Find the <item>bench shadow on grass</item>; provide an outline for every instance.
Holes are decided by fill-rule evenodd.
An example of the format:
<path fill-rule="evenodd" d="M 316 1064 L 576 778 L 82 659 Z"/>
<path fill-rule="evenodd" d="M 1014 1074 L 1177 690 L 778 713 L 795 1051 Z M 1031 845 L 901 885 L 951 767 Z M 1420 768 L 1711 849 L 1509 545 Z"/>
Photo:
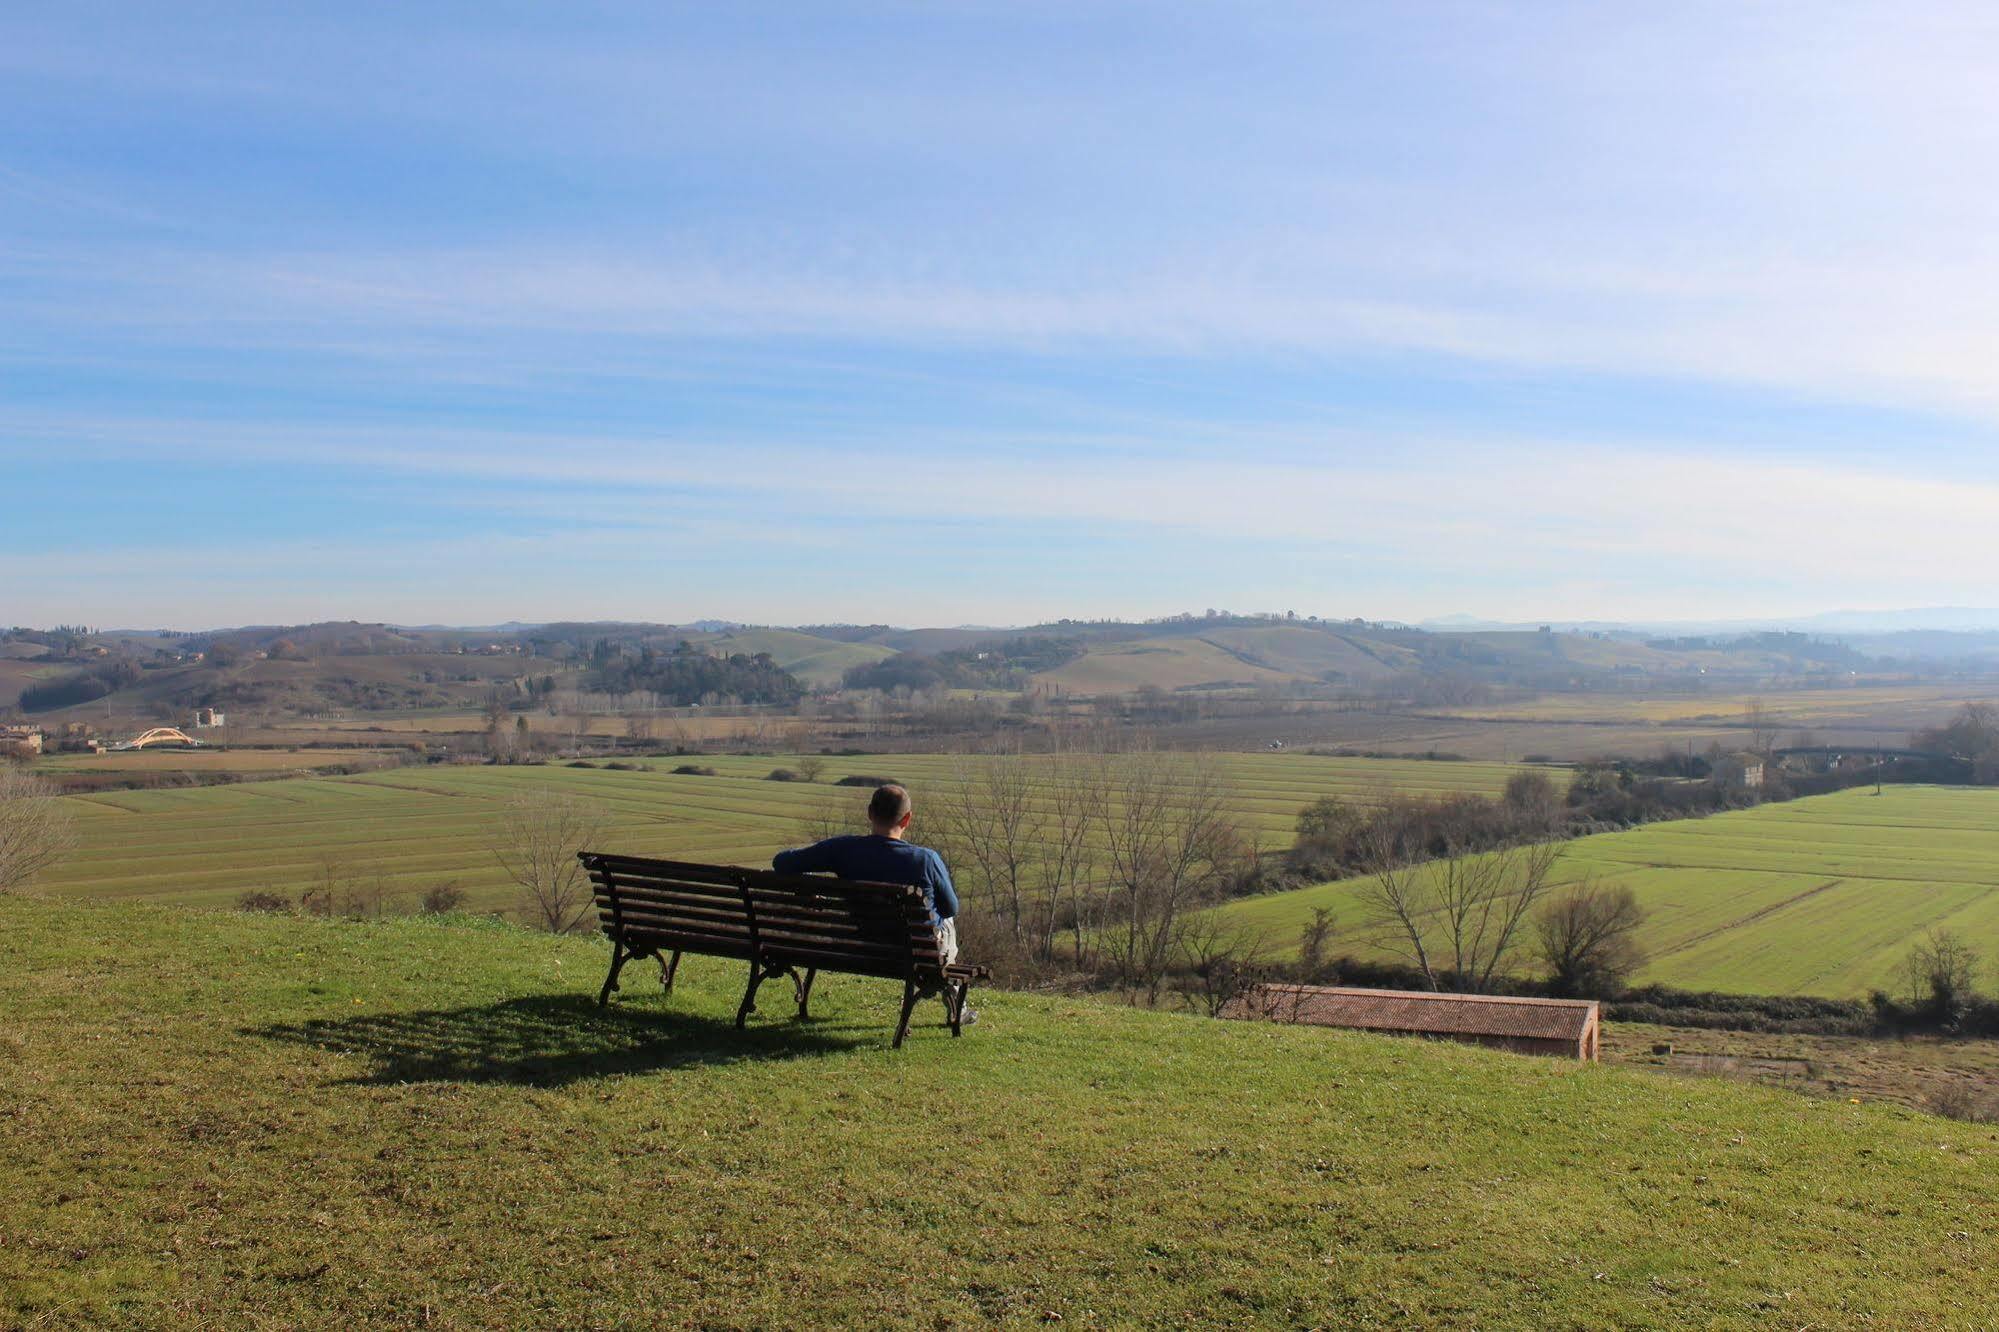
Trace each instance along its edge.
<path fill-rule="evenodd" d="M 869 1033 L 828 1031 L 819 1023 L 757 1020 L 741 1031 L 730 1021 L 666 1009 L 618 1005 L 600 1010 L 593 997 L 552 995 L 517 998 L 468 1008 L 377 1014 L 245 1028 L 243 1034 L 372 1059 L 371 1071 L 340 1081 L 374 1085 L 414 1082 L 506 1083 L 551 1086 L 611 1076 L 658 1072 L 689 1066 L 821 1056 L 870 1044 Z"/>

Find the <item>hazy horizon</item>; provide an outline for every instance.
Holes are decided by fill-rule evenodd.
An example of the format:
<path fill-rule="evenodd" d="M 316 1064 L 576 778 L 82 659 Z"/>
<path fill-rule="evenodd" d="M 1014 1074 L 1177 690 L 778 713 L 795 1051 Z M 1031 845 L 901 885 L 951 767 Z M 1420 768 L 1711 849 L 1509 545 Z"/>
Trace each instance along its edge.
<path fill-rule="evenodd" d="M 1989 179 L 1999 164 L 1999 16 L 1979 6 L 1546 7 L 831 6 L 497 9 L 210 6 L 197 16 L 118 2 L 12 12 L 0 34 L 0 447 L 11 509 L 0 529 L 0 618 L 129 625 L 617 619 L 1032 624 L 1047 615 L 1149 617 L 1210 606 L 1422 621 L 1461 613 L 1505 622 L 1795 620 L 1835 608 L 1999 605 L 1999 383 L 1986 332 L 1999 274 Z"/>

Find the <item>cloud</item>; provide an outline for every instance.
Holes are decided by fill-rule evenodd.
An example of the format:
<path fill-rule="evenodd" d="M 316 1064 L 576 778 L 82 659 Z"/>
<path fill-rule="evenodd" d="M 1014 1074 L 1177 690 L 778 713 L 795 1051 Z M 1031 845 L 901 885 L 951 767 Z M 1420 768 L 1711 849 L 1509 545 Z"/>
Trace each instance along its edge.
<path fill-rule="evenodd" d="M 172 455 L 264 469 L 310 467 L 328 476 L 394 489 L 399 477 L 460 507 L 525 514 L 603 539 L 632 540 L 650 533 L 763 548 L 774 531 L 790 542 L 825 549 L 849 548 L 883 523 L 948 539 L 954 525 L 1048 534 L 1177 534 L 1283 558 L 1364 558 L 1442 574 L 1454 569 L 1541 586 L 1588 572 L 1672 589 L 1748 579 L 1813 588 L 1827 604 L 1873 588 L 1904 602 L 1988 596 L 1990 533 L 1999 530 L 1999 483 L 1913 475 L 1906 469 L 1728 457 L 1608 444 L 1560 447 L 1433 437 L 1329 437 L 1319 458 L 1208 457 L 1106 450 L 1079 436 L 1060 459 L 1012 457 L 1002 436 L 937 452 L 915 443 L 875 446 L 865 460 L 774 442 L 609 434 L 287 426 L 281 423 L 58 421 L 31 416 L 0 417 L 0 431 L 107 458 Z"/>

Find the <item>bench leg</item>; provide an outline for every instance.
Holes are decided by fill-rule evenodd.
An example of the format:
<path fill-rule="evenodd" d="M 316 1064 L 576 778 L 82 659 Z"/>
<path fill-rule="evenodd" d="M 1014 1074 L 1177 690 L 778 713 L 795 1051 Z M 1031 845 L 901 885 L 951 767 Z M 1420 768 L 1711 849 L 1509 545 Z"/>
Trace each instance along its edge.
<path fill-rule="evenodd" d="M 954 984 L 946 984 L 947 1008 L 952 1036 L 956 1038 L 962 1035 L 962 1023 L 970 982 L 959 982 Z"/>
<path fill-rule="evenodd" d="M 752 962 L 750 966 L 749 981 L 736 1018 L 737 1029 L 745 1028 L 748 1015 L 756 1010 L 755 997 L 762 982 L 766 977 L 766 970 L 760 963 Z"/>
<path fill-rule="evenodd" d="M 661 957 L 662 983 L 664 992 L 670 994 L 672 991 L 676 972 L 682 956 L 681 952 L 676 950 L 672 954 L 670 959 Z"/>
<path fill-rule="evenodd" d="M 606 1006 L 611 993 L 619 988 L 618 979 L 621 969 L 628 957 L 621 940 L 614 939 L 612 959 L 608 975 L 600 992 L 599 1001 L 600 1008 Z"/>
<path fill-rule="evenodd" d="M 798 1010 L 797 1014 L 798 1020 L 806 1020 L 808 1016 L 808 1002 L 813 983 L 816 977 L 816 968 L 808 968 L 801 979 L 794 969 L 792 973 Z"/>
<path fill-rule="evenodd" d="M 921 993 L 917 984 L 913 979 L 905 982 L 905 989 L 899 1021 L 894 1038 L 892 1048 L 900 1048 L 906 1036 L 912 1011 Z"/>

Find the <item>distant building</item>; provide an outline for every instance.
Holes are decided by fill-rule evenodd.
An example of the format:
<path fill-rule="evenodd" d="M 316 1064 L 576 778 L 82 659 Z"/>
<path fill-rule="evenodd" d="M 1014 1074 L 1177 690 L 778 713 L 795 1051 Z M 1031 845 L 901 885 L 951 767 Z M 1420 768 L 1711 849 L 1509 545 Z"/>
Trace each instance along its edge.
<path fill-rule="evenodd" d="M 1715 763 L 1713 770 L 1713 781 L 1724 789 L 1743 790 L 1760 790 L 1765 784 L 1765 761 L 1759 756 L 1744 751 L 1724 757 Z"/>
<path fill-rule="evenodd" d="M 44 734 L 38 729 L 22 727 L 0 727 L 0 756 L 26 758 L 38 756 L 44 751 Z"/>
<path fill-rule="evenodd" d="M 1592 1061 L 1599 1059 L 1600 1007 L 1596 1001 L 1566 1000 L 1264 983 L 1250 988 L 1226 1004 L 1220 1015 L 1227 1019 L 1272 1021 L 1444 1039 L 1516 1052 Z"/>
<path fill-rule="evenodd" d="M 194 715 L 193 726 L 197 729 L 219 728 L 225 726 L 225 713 L 212 708 L 199 708 Z"/>

